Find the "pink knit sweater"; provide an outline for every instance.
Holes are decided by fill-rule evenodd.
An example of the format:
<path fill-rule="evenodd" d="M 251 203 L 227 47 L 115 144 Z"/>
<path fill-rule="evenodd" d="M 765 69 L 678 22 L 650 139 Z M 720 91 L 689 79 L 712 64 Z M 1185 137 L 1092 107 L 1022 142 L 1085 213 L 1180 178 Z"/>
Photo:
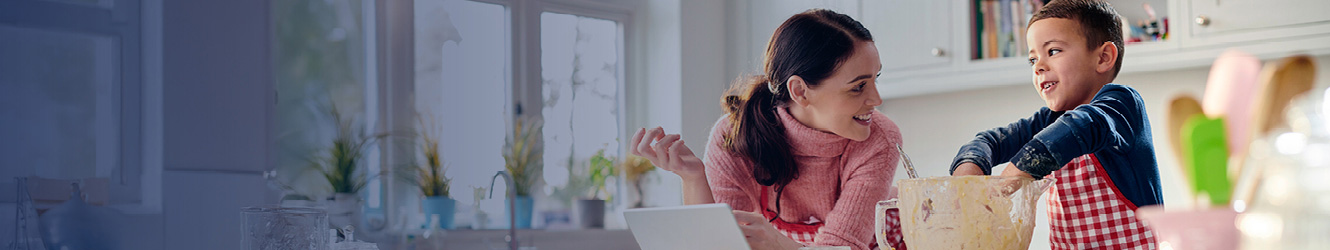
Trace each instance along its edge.
<path fill-rule="evenodd" d="M 814 239 L 814 246 L 850 246 L 857 250 L 865 250 L 874 240 L 873 230 L 874 208 L 877 201 L 886 199 L 900 155 L 894 146 L 902 141 L 899 128 L 883 114 L 875 111 L 872 116 L 870 136 L 864 141 L 856 141 L 811 128 L 794 119 L 785 108 L 777 108 L 799 170 L 798 178 L 789 183 L 782 195 L 780 215 L 782 220 L 795 223 L 824 222 Z M 706 174 L 716 202 L 729 204 L 735 210 L 759 212 L 759 198 L 764 186 L 757 183 L 752 174 L 753 164 L 742 156 L 724 149 L 723 136 L 731 129 L 729 117 L 722 117 L 713 127 L 705 156 Z M 775 188 L 768 188 L 768 208 L 775 210 Z"/>

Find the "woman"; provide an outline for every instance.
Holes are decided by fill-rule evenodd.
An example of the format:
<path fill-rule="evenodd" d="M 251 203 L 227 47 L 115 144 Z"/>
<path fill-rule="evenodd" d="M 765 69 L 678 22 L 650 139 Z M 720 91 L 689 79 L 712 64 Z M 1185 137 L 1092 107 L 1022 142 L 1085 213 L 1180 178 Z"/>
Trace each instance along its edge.
<path fill-rule="evenodd" d="M 894 148 L 902 140 L 897 126 L 874 108 L 882 102 L 874 84 L 881 67 L 878 53 L 868 30 L 848 16 L 827 10 L 814 9 L 790 17 L 774 33 L 767 47 L 763 75 L 749 78 L 736 84 L 721 101 L 728 114 L 718 120 L 712 130 L 705 161 L 698 159 L 677 134 L 664 134 L 662 128 L 639 129 L 630 144 L 630 153 L 647 158 L 654 164 L 683 178 L 684 204 L 725 203 L 730 204 L 751 247 L 755 249 L 796 249 L 802 246 L 849 246 L 860 250 L 875 247 L 872 221 L 875 202 L 886 199 L 899 154 Z"/>

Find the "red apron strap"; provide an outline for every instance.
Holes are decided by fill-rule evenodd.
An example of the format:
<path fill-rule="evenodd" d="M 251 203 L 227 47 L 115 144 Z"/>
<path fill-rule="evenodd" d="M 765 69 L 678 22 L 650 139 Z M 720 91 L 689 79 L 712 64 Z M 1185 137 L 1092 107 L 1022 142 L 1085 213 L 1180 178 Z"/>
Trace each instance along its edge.
<path fill-rule="evenodd" d="M 778 218 L 779 215 L 778 213 L 767 206 L 769 200 L 768 195 L 769 188 L 767 186 L 763 186 L 760 197 L 760 205 L 762 214 L 767 220 L 772 220 L 771 224 L 781 231 L 805 233 L 816 233 L 823 223 L 808 224 L 787 222 Z M 773 218 L 777 218 L 774 221 Z"/>

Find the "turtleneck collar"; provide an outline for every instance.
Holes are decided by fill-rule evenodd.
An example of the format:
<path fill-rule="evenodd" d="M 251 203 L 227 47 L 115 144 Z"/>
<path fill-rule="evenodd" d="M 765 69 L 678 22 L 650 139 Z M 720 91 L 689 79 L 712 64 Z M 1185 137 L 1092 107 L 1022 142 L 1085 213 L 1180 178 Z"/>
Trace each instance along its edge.
<path fill-rule="evenodd" d="M 846 147 L 851 140 L 847 138 L 828 132 L 824 132 L 807 126 L 800 122 L 791 115 L 785 106 L 776 108 L 782 124 L 784 126 L 788 141 L 791 146 L 791 150 L 793 154 L 803 156 L 826 157 L 831 157 L 838 156 L 844 153 Z"/>

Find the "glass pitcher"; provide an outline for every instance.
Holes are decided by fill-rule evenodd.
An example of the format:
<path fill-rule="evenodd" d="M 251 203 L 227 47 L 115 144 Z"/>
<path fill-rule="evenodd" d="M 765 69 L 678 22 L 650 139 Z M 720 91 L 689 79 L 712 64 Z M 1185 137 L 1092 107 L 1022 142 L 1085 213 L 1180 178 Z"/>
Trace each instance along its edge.
<path fill-rule="evenodd" d="M 894 198 L 877 202 L 875 209 L 875 220 L 874 232 L 876 241 L 879 247 L 884 250 L 895 250 L 895 247 L 903 245 L 903 241 L 900 230 L 899 221 L 898 199 Z"/>
<path fill-rule="evenodd" d="M 249 250 L 292 249 L 328 249 L 329 245 L 328 216 L 325 210 L 315 208 L 268 206 L 259 206 L 257 207 L 246 207 L 241 210 L 243 222 L 242 249 Z"/>

